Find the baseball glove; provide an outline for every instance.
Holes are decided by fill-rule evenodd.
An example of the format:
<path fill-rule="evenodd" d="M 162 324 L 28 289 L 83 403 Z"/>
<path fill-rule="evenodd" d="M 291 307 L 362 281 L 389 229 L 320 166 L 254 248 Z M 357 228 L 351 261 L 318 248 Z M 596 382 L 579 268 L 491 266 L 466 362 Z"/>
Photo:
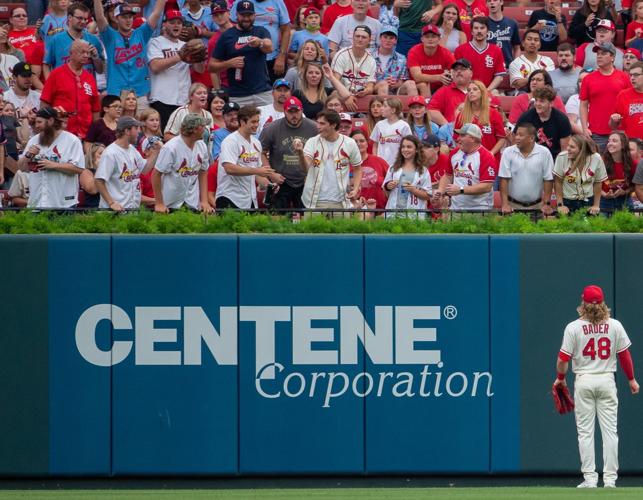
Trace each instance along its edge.
<path fill-rule="evenodd" d="M 197 26 L 192 24 L 188 25 L 184 25 L 181 30 L 179 37 L 178 35 L 179 40 L 187 42 L 187 41 L 191 40 L 200 36 L 200 31 Z"/>
<path fill-rule="evenodd" d="M 179 51 L 179 55 L 182 61 L 189 64 L 199 63 L 205 61 L 207 57 L 207 50 L 203 42 L 199 39 L 193 39 L 184 44 Z"/>
<path fill-rule="evenodd" d="M 562 415 L 574 410 L 574 402 L 571 396 L 567 387 L 562 385 L 555 385 L 555 383 L 552 387 L 552 396 L 554 401 L 554 405 L 557 412 Z"/>

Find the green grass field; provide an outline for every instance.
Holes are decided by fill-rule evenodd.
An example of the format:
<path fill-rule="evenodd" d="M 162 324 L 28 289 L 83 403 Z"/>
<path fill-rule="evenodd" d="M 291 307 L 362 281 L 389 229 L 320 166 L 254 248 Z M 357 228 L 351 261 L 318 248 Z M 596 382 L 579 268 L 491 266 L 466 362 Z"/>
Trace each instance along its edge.
<path fill-rule="evenodd" d="M 624 500 L 639 500 L 643 498 L 643 488 L 619 488 L 612 490 L 600 488 L 593 490 L 578 490 L 574 488 L 546 487 L 501 487 L 475 488 L 346 488 L 266 489 L 172 490 L 64 490 L 0 491 L 0 499 L 53 499 L 92 500 L 108 499 L 112 500 L 141 499 L 181 500 L 218 499 L 306 499 L 343 500 L 361 499 L 378 500 L 413 500 L 418 499 L 443 500 L 562 500 L 594 498 L 604 498 Z"/>

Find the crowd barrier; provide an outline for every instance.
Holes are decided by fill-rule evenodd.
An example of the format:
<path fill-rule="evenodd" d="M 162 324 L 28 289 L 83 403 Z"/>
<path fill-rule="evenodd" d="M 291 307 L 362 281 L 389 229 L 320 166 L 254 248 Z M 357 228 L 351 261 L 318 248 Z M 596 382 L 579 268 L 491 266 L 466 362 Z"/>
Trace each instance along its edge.
<path fill-rule="evenodd" d="M 483 474 L 572 473 L 580 469 L 573 416 L 556 415 L 549 395 L 564 325 L 575 318 L 582 287 L 593 282 L 603 287 L 609 305 L 631 334 L 634 363 L 641 365 L 640 281 L 636 265 L 643 253 L 642 235 L 421 236 L 307 235 L 71 236 L 0 236 L 4 292 L 0 307 L 0 393 L 4 396 L 0 410 L 0 476 L 132 476 L 346 474 Z M 623 376 L 618 373 L 621 471 L 643 471 L 640 398 L 630 396 Z"/>

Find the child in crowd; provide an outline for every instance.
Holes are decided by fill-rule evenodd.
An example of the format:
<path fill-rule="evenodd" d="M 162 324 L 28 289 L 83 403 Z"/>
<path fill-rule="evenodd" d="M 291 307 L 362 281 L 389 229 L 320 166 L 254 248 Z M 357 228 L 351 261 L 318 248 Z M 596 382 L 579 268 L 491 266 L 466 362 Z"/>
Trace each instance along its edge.
<path fill-rule="evenodd" d="M 378 122 L 371 133 L 370 138 L 374 143 L 373 150 L 373 154 L 380 157 L 392 166 L 396 160 L 403 136 L 411 135 L 411 130 L 409 125 L 406 121 L 402 120 L 402 102 L 397 98 L 390 98 L 385 100 L 382 109 L 382 115 L 384 119 Z"/>

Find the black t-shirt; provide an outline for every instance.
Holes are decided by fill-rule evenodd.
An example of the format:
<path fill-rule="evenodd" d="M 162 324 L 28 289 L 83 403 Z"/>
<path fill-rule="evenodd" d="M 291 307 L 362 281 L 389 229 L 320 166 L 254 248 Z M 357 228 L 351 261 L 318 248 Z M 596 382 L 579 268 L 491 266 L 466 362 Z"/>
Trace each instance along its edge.
<path fill-rule="evenodd" d="M 100 118 L 91 124 L 85 137 L 85 141 L 93 143 L 98 143 L 102 144 L 106 147 L 116 140 L 116 135 L 115 130 L 110 129 L 102 118 Z"/>
<path fill-rule="evenodd" d="M 556 108 L 552 108 L 550 118 L 543 123 L 537 113 L 535 108 L 531 108 L 520 116 L 516 124 L 527 122 L 532 124 L 536 127 L 537 133 L 536 142 L 546 147 L 550 150 L 554 161 L 561 151 L 560 140 L 571 136 L 571 125 L 567 116 Z"/>
<path fill-rule="evenodd" d="M 531 12 L 532 13 L 527 24 L 528 28 L 535 26 L 539 20 L 546 20 L 546 27 L 540 31 L 541 47 L 541 51 L 556 51 L 559 41 L 558 25 L 555 15 L 549 13 L 542 9 Z M 567 25 L 566 17 L 561 15 L 562 24 L 566 27 Z"/>
<path fill-rule="evenodd" d="M 310 102 L 306 97 L 303 90 L 297 89 L 292 92 L 292 95 L 298 98 L 302 102 L 303 110 L 304 115 L 308 118 L 312 120 L 316 120 L 317 114 L 324 109 L 324 103 L 319 100 L 313 103 Z M 326 89 L 327 94 L 331 93 L 333 89 Z"/>

